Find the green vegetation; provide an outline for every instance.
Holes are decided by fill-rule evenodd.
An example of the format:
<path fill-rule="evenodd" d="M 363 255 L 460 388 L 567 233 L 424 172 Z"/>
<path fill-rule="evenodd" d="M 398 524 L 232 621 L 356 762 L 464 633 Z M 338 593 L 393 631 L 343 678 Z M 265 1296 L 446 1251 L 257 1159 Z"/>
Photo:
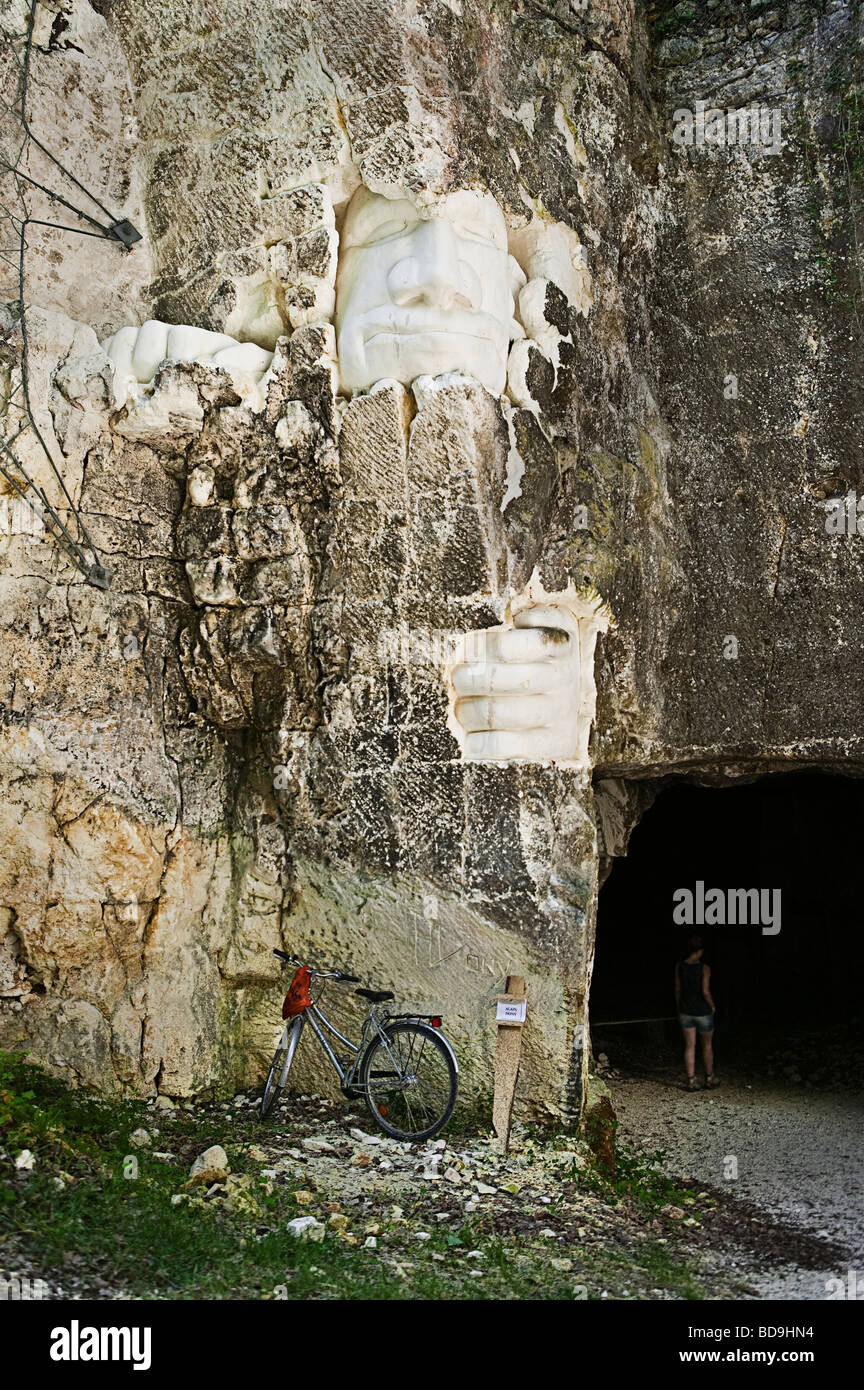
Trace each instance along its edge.
<path fill-rule="evenodd" d="M 659 4 L 652 7 L 648 17 L 652 30 L 658 39 L 663 39 L 671 36 L 684 27 L 695 17 L 695 10 L 692 6 L 679 4 L 677 0 L 672 6 Z"/>
<path fill-rule="evenodd" d="M 529 1173 L 542 1171 L 555 1197 L 543 1207 L 527 1197 L 531 1181 L 516 1183 L 469 1216 L 457 1208 L 449 1184 L 410 1183 L 400 1194 L 382 1193 L 353 1208 L 309 1176 L 305 1193 L 296 1174 L 272 1180 L 262 1173 L 277 1146 L 299 1138 L 261 1125 L 254 1114 L 207 1107 L 163 1112 L 143 1103 L 109 1100 L 71 1089 L 15 1056 L 0 1053 L 0 1272 L 45 1280 L 75 1297 L 115 1295 L 161 1299 L 575 1299 L 704 1296 L 697 1276 L 656 1233 L 657 1223 L 645 1219 L 665 1202 L 686 1201 L 649 1165 L 621 1152 L 614 1184 L 574 1160 L 573 1139 L 529 1136 L 522 1151 Z M 188 1186 L 188 1166 L 204 1149 L 219 1141 L 227 1152 L 239 1200 Z M 321 1243 L 299 1240 L 285 1228 L 292 1218 L 311 1214 L 329 1227 Z M 31 1173 L 16 1172 L 15 1158 L 28 1148 L 35 1157 Z M 131 1137 L 137 1128 L 148 1129 L 152 1147 L 135 1147 Z M 437 1221 L 438 1208 L 450 1201 L 446 1221 Z M 617 1223 L 614 1239 L 605 1238 L 610 1219 Z M 347 1171 L 343 1161 L 333 1161 L 330 1172 Z"/>
<path fill-rule="evenodd" d="M 825 303 L 847 309 L 859 319 L 864 297 L 864 255 L 862 217 L 862 192 L 864 188 L 864 48 L 859 40 L 851 45 L 842 65 L 836 64 L 829 71 L 827 83 L 830 104 L 826 114 L 835 131 L 830 145 L 820 148 L 812 134 L 803 95 L 799 102 L 796 125 L 805 164 L 805 179 L 809 192 L 807 214 L 812 231 Z M 792 76 L 805 77 L 804 64 L 796 65 Z M 848 264 L 848 272 L 843 274 L 842 263 Z"/>

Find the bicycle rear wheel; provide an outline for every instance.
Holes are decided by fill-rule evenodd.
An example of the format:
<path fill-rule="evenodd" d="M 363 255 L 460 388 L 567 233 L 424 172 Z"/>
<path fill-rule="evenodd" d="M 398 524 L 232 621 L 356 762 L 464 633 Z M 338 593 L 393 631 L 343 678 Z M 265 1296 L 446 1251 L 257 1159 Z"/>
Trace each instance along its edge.
<path fill-rule="evenodd" d="M 275 1052 L 264 1088 L 259 1114 L 261 1118 L 266 1118 L 272 1111 L 286 1083 L 303 1027 L 303 1018 L 300 1014 L 284 1028 Z"/>
<path fill-rule="evenodd" d="M 392 1137 L 413 1142 L 430 1138 L 439 1132 L 452 1114 L 457 1094 L 457 1068 L 449 1048 L 435 1029 L 423 1023 L 401 1022 L 385 1026 L 386 1045 L 379 1035 L 370 1042 L 361 1065 L 360 1075 L 370 1113 L 381 1129 Z"/>

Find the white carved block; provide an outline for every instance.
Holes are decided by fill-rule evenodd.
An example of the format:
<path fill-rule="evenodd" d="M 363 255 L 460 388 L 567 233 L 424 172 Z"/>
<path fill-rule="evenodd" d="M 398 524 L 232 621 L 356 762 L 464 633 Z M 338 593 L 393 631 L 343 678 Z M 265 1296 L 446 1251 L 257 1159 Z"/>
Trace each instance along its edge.
<path fill-rule="evenodd" d="M 553 761 L 588 766 L 588 740 L 595 710 L 596 694 L 593 677 L 593 659 L 597 632 L 608 627 L 608 615 L 598 599 L 581 597 L 571 590 L 548 595 L 534 576 L 525 595 L 513 602 L 513 619 L 502 627 L 469 632 L 458 641 L 450 667 L 451 727 L 468 761 Z"/>
<path fill-rule="evenodd" d="M 191 361 L 223 368 L 231 375 L 241 395 L 253 393 L 270 367 L 273 354 L 252 343 L 241 343 L 230 336 L 187 325 L 172 325 L 151 319 L 142 325 L 122 328 L 102 345 L 114 370 L 113 386 L 115 406 L 120 407 L 140 397 L 142 388 L 150 388 L 160 367 L 167 362 Z"/>
<path fill-rule="evenodd" d="M 337 282 L 336 317 L 341 382 L 346 391 L 366 389 L 385 377 L 409 386 L 417 377 L 459 372 L 473 377 L 497 397 L 504 391 L 509 343 L 523 333 L 514 316 L 514 296 L 526 279 L 509 253 L 504 215 L 492 195 L 473 190 L 458 190 L 422 211 L 408 198 L 390 199 L 361 187 L 351 200 L 343 227 Z"/>

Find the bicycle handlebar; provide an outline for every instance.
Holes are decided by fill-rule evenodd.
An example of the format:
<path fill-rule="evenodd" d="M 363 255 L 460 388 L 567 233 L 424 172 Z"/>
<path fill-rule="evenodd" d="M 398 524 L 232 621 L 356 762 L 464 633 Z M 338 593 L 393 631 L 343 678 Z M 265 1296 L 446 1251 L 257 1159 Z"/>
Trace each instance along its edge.
<path fill-rule="evenodd" d="M 333 979 L 340 982 L 351 983 L 359 983 L 360 977 L 353 976 L 339 970 L 329 971 L 322 971 L 309 967 L 313 978 Z M 289 963 L 301 967 L 305 962 L 284 952 L 274 948 L 273 954 L 285 963 Z"/>

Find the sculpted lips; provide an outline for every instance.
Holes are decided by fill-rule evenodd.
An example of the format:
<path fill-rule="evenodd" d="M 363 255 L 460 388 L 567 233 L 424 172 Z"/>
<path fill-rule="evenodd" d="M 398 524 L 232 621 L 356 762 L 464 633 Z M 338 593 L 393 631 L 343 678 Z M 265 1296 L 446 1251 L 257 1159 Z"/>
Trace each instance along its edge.
<path fill-rule="evenodd" d="M 501 343 L 505 331 L 497 320 L 490 315 L 474 312 L 451 312 L 444 314 L 431 314 L 427 312 L 406 310 L 400 311 L 388 305 L 384 310 L 370 312 L 354 325 L 355 329 L 367 344 L 378 337 L 393 336 L 399 337 L 439 335 L 468 337 L 484 342 Z"/>
<path fill-rule="evenodd" d="M 515 320 L 514 295 L 525 279 L 507 251 L 507 228 L 503 213 L 494 198 L 477 190 L 457 189 L 438 201 L 429 216 L 409 198 L 389 199 L 361 187 L 352 197 L 342 228 L 336 290 L 336 330 L 340 384 L 347 393 L 370 388 L 377 380 L 394 379 L 408 386 L 420 377 L 454 372 L 471 376 L 497 397 L 505 387 L 509 341 L 523 332 Z"/>
<path fill-rule="evenodd" d="M 380 337 L 397 336 L 421 336 L 442 334 L 455 335 L 473 338 L 478 341 L 495 341 L 486 334 L 469 333 L 462 329 L 444 328 L 433 329 L 425 327 L 407 327 L 380 329 L 364 336 L 364 341 L 368 343 Z"/>

